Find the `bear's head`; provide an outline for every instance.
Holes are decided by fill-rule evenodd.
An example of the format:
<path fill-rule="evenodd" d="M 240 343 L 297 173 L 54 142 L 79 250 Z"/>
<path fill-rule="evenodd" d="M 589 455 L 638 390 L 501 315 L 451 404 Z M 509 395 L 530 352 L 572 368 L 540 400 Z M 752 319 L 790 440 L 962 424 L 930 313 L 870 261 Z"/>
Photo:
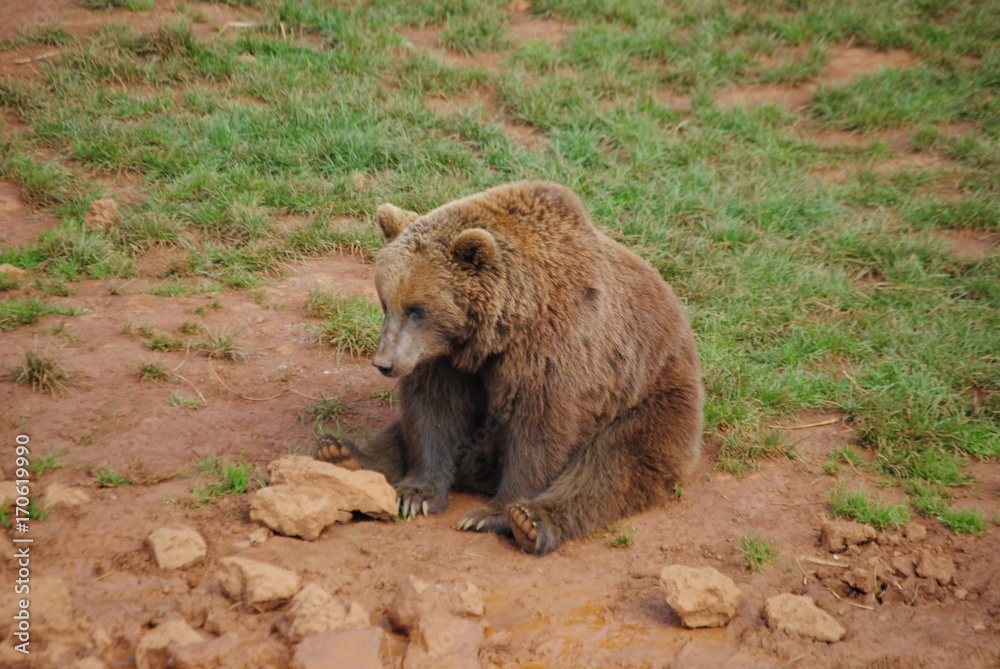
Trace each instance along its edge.
<path fill-rule="evenodd" d="M 442 208 L 423 216 L 386 204 L 377 210 L 377 221 L 388 242 L 376 259 L 375 280 L 385 318 L 373 364 L 387 377 L 404 377 L 420 364 L 440 357 L 459 355 L 476 329 L 474 304 L 480 300 L 484 286 L 482 279 L 496 269 L 499 253 L 497 242 L 492 233 L 480 227 L 464 227 L 461 218 Z"/>

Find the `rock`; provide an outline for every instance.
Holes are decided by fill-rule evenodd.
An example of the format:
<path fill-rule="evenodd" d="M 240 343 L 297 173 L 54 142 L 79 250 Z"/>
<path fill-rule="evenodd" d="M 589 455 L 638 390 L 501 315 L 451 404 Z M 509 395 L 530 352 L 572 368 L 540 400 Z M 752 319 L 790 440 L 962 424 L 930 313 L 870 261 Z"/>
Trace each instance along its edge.
<path fill-rule="evenodd" d="M 154 558 L 161 569 L 177 569 L 189 566 L 205 557 L 207 550 L 205 542 L 199 533 L 190 527 L 180 526 L 176 527 L 162 527 L 155 530 L 148 536 L 147 541 Z"/>
<path fill-rule="evenodd" d="M 939 556 L 931 554 L 927 552 L 923 552 L 919 561 L 916 566 L 916 574 L 924 578 L 933 579 L 942 586 L 951 583 L 954 579 L 956 568 L 952 559 L 946 556 Z"/>
<path fill-rule="evenodd" d="M 258 669 L 262 667 L 287 666 L 287 652 L 282 644 L 278 643 L 273 639 L 248 638 L 231 634 L 225 635 L 205 641 L 184 645 L 174 644 L 167 647 L 168 669 Z"/>
<path fill-rule="evenodd" d="M 8 263 L 0 264 L 0 274 L 6 274 L 13 277 L 23 277 L 29 275 L 28 271 L 10 264 Z"/>
<path fill-rule="evenodd" d="M 271 486 L 290 485 L 297 489 L 312 488 L 333 500 L 341 510 L 356 511 L 376 518 L 389 519 L 395 517 L 398 511 L 398 503 L 395 490 L 380 473 L 367 470 L 350 471 L 309 457 L 288 455 L 269 464 Z"/>
<path fill-rule="evenodd" d="M 306 540 L 314 540 L 319 537 L 322 531 L 333 524 L 348 522 L 352 517 L 351 512 L 340 509 L 335 501 L 310 489 L 297 490 L 291 485 L 267 486 L 256 492 L 251 502 L 250 519 L 262 523 L 275 532 L 288 536 L 298 536 Z"/>
<path fill-rule="evenodd" d="M 222 568 L 218 575 L 219 580 L 225 593 L 233 600 L 251 604 L 262 604 L 274 602 L 282 602 L 294 596 L 299 590 L 299 576 L 294 572 L 256 561 L 237 557 L 227 557 L 218 562 Z"/>
<path fill-rule="evenodd" d="M 911 522 L 905 528 L 904 533 L 907 540 L 914 542 L 920 542 L 926 539 L 927 535 L 927 527 L 923 523 Z"/>
<path fill-rule="evenodd" d="M 851 569 L 844 573 L 841 578 L 846 583 L 852 588 L 860 592 L 867 594 L 873 593 L 876 589 L 878 584 L 878 580 L 874 571 L 862 569 Z"/>
<path fill-rule="evenodd" d="M 334 598 L 317 585 L 309 583 L 292 598 L 286 618 L 287 625 L 281 625 L 281 631 L 290 642 L 295 643 L 310 635 L 343 628 L 360 629 L 370 627 L 370 618 L 368 612 L 355 602 L 346 603 Z"/>
<path fill-rule="evenodd" d="M 481 665 L 478 658 L 480 646 L 484 637 L 483 629 L 478 622 L 451 616 L 438 616 L 421 620 L 407 647 L 403 663 L 403 669 L 479 669 Z"/>
<path fill-rule="evenodd" d="M 204 637 L 181 620 L 171 620 L 148 632 L 141 638 L 135 651 L 136 669 L 166 669 L 168 657 L 167 647 L 175 643 L 180 646 L 202 642 Z"/>
<path fill-rule="evenodd" d="M 775 629 L 808 637 L 819 641 L 834 642 L 842 640 L 847 632 L 832 616 L 817 607 L 812 598 L 787 594 L 781 594 L 765 600 L 764 613 L 769 627 Z"/>
<path fill-rule="evenodd" d="M 690 628 L 705 627 L 719 627 L 727 625 L 733 616 L 741 598 L 741 592 L 730 578 L 710 567 L 696 569 L 680 565 L 672 565 L 664 568 L 661 573 L 661 582 L 668 604 L 679 616 L 683 625 Z"/>
<path fill-rule="evenodd" d="M 390 623 L 394 629 L 408 631 L 414 628 L 421 619 L 444 615 L 459 617 L 479 617 L 485 614 L 485 606 L 477 587 L 471 583 L 459 581 L 441 584 L 432 584 L 418 579 L 411 575 L 401 583 L 396 595 L 387 612 Z"/>
<path fill-rule="evenodd" d="M 46 488 L 40 497 L 39 504 L 42 508 L 48 510 L 62 507 L 73 508 L 90 502 L 90 497 L 88 493 L 81 489 L 67 486 L 60 483 L 53 483 Z"/>
<path fill-rule="evenodd" d="M 371 628 L 357 630 L 349 629 L 336 630 L 308 636 L 297 646 L 291 664 L 291 669 L 384 669 L 384 661 L 387 657 L 387 647 L 385 634 L 380 630 Z"/>
<path fill-rule="evenodd" d="M 196 629 L 203 628 L 213 607 L 221 606 L 229 607 L 229 602 L 220 595 L 212 595 L 200 590 L 190 590 L 171 595 L 160 601 L 149 614 L 147 624 L 154 627 L 161 625 L 172 619 L 181 619 Z"/>
<path fill-rule="evenodd" d="M 954 592 L 954 595 L 957 600 L 962 601 L 966 600 L 969 594 L 967 589 L 961 588 Z"/>
<path fill-rule="evenodd" d="M 913 559 L 907 556 L 896 556 L 891 561 L 891 565 L 894 571 L 900 575 L 907 578 L 913 577 L 915 574 L 915 567 Z"/>
<path fill-rule="evenodd" d="M 821 542 L 831 554 L 845 551 L 851 546 L 875 540 L 877 536 L 876 530 L 872 527 L 851 521 L 842 521 L 828 520 L 823 523 L 821 530 Z"/>
<path fill-rule="evenodd" d="M 18 496 L 16 490 L 17 486 L 14 481 L 2 481 L 0 484 L 0 507 L 6 507 L 14 503 L 14 502 Z"/>
<path fill-rule="evenodd" d="M 109 198 L 94 200 L 85 215 L 84 222 L 86 229 L 93 231 L 99 231 L 116 226 L 121 222 L 121 216 L 117 202 Z"/>
<path fill-rule="evenodd" d="M 258 528 L 250 533 L 248 536 L 248 540 L 251 546 L 259 545 L 265 542 L 270 536 L 270 532 L 265 528 Z"/>

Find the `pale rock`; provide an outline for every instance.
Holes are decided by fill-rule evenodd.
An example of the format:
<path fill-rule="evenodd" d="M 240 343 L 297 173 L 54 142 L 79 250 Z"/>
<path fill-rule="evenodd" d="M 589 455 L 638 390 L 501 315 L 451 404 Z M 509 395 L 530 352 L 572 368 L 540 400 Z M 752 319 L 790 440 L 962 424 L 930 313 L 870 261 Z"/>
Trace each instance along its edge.
<path fill-rule="evenodd" d="M 844 552 L 848 547 L 868 542 L 876 539 L 877 533 L 874 527 L 850 521 L 825 520 L 821 530 L 821 543 L 832 553 Z"/>
<path fill-rule="evenodd" d="M 248 540 L 251 546 L 259 545 L 265 542 L 269 538 L 270 534 L 267 528 L 258 528 L 250 533 L 248 536 Z"/>
<path fill-rule="evenodd" d="M 17 487 L 16 483 L 13 481 L 2 481 L 0 484 L 0 507 L 6 507 L 14 503 L 18 496 L 16 491 Z"/>
<path fill-rule="evenodd" d="M 396 595 L 387 612 L 390 623 L 394 629 L 409 631 L 414 628 L 421 619 L 444 615 L 458 617 L 482 617 L 485 612 L 485 604 L 476 586 L 470 583 L 458 581 L 440 584 L 434 584 L 423 581 L 411 575 L 401 583 Z"/>
<path fill-rule="evenodd" d="M 297 645 L 291 664 L 291 669 L 384 669 L 388 653 L 385 633 L 380 630 L 372 628 L 364 629 L 341 629 L 308 636 Z"/>
<path fill-rule="evenodd" d="M 140 640 L 135 652 L 136 664 L 136 669 L 167 669 L 168 647 L 175 644 L 179 646 L 198 643 L 204 640 L 202 635 L 180 620 L 171 620 L 145 633 Z"/>
<path fill-rule="evenodd" d="M 721 627 L 727 625 L 733 616 L 741 598 L 741 592 L 731 579 L 710 567 L 696 569 L 680 565 L 672 565 L 664 568 L 661 573 L 661 582 L 668 605 L 678 614 L 683 625 L 690 628 L 709 627 Z"/>
<path fill-rule="evenodd" d="M 927 535 L 927 527 L 923 523 L 911 522 L 905 527 L 904 532 L 906 539 L 913 542 L 920 542 L 926 539 Z"/>
<path fill-rule="evenodd" d="M 934 579 L 942 586 L 951 583 L 954 579 L 956 568 L 952 559 L 946 556 L 938 556 L 927 552 L 923 552 L 916 566 L 916 574 L 924 578 Z"/>
<path fill-rule="evenodd" d="M 288 536 L 298 536 L 306 540 L 314 540 L 319 537 L 322 531 L 333 524 L 348 522 L 352 517 L 351 512 L 341 509 L 335 501 L 311 489 L 300 489 L 296 486 L 288 485 L 271 485 L 257 491 L 252 499 L 250 513 L 251 520 L 262 523 L 275 532 Z"/>
<path fill-rule="evenodd" d="M 891 565 L 894 571 L 900 575 L 907 578 L 915 576 L 915 565 L 913 559 L 907 556 L 897 556 L 891 559 Z"/>
<path fill-rule="evenodd" d="M 398 514 L 398 502 L 396 492 L 381 473 L 367 470 L 352 471 L 308 457 L 288 455 L 270 463 L 270 486 L 290 485 L 297 489 L 311 488 L 333 500 L 341 510 L 356 511 L 380 519 L 391 519 Z"/>
<path fill-rule="evenodd" d="M 59 579 L 43 577 L 32 577 L 31 586 L 31 624 L 32 638 L 45 641 L 48 647 L 47 654 L 54 659 L 65 653 L 72 653 L 77 657 L 81 655 L 80 648 L 93 648 L 94 644 L 92 637 L 93 627 L 89 618 L 81 612 L 73 609 L 71 597 L 65 583 Z"/>
<path fill-rule="evenodd" d="M 484 634 L 481 625 L 476 621 L 449 616 L 437 616 L 422 619 L 411 637 L 403 662 L 403 669 L 479 669 L 480 665 L 478 657 Z"/>
<path fill-rule="evenodd" d="M 206 543 L 199 533 L 190 527 L 181 526 L 177 527 L 162 527 L 155 530 L 148 536 L 147 541 L 154 558 L 161 569 L 177 569 L 189 566 L 202 559 L 207 553 Z"/>
<path fill-rule="evenodd" d="M 26 270 L 15 266 L 8 263 L 0 264 L 0 274 L 6 274 L 13 277 L 24 277 L 30 273 Z"/>
<path fill-rule="evenodd" d="M 812 598 L 788 594 L 782 594 L 766 599 L 764 606 L 764 613 L 769 627 L 775 629 L 808 637 L 819 641 L 834 642 L 842 640 L 847 632 L 832 616 L 817 607 Z"/>
<path fill-rule="evenodd" d="M 370 627 L 370 618 L 368 612 L 356 602 L 344 602 L 333 597 L 317 585 L 310 583 L 305 586 L 291 599 L 289 608 L 284 621 L 279 622 L 279 629 L 290 642 L 295 643 L 310 635 L 343 628 L 359 629 Z"/>
<path fill-rule="evenodd" d="M 46 488 L 40 497 L 39 504 L 43 509 L 49 510 L 63 507 L 68 508 L 72 508 L 89 503 L 91 498 L 87 492 L 81 489 L 70 487 L 60 483 L 53 483 Z"/>
<path fill-rule="evenodd" d="M 261 604 L 287 600 L 299 591 L 299 576 L 294 572 L 246 558 L 228 557 L 218 561 L 222 569 L 217 576 L 224 591 L 232 600 L 252 604 Z"/>
<path fill-rule="evenodd" d="M 106 198 L 93 201 L 85 215 L 84 222 L 86 229 L 93 231 L 99 231 L 116 226 L 121 222 L 121 216 L 117 202 L 114 199 Z"/>
<path fill-rule="evenodd" d="M 230 633 L 222 636 L 197 643 L 182 645 L 175 644 L 167 647 L 168 669 L 259 669 L 263 667 L 286 666 L 287 657 L 284 645 L 271 638 L 249 638 Z"/>

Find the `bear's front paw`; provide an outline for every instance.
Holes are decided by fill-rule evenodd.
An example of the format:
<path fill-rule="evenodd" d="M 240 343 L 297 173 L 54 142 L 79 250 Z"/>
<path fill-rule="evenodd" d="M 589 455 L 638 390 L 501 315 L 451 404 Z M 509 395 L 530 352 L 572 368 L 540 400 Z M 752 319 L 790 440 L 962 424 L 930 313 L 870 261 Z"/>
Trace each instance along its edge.
<path fill-rule="evenodd" d="M 549 523 L 543 519 L 541 511 L 532 504 L 525 502 L 509 506 L 508 513 L 510 528 L 517 543 L 524 552 L 540 555 L 544 555 L 559 547 L 562 543 Z"/>
<path fill-rule="evenodd" d="M 353 458 L 353 454 L 350 448 L 353 444 L 350 440 L 338 437 L 329 434 L 325 434 L 318 439 L 317 443 L 318 447 L 314 455 L 315 459 L 326 462 L 335 463 L 340 463 L 349 460 Z"/>
<path fill-rule="evenodd" d="M 458 524 L 457 528 L 464 531 L 472 531 L 506 533 L 510 531 L 506 515 L 503 508 L 487 505 L 468 512 Z"/>
<path fill-rule="evenodd" d="M 430 486 L 426 485 L 407 483 L 401 483 L 394 486 L 399 500 L 399 514 L 405 518 L 411 518 L 422 512 L 425 516 L 442 511 L 447 505 L 447 493 L 440 493 Z"/>

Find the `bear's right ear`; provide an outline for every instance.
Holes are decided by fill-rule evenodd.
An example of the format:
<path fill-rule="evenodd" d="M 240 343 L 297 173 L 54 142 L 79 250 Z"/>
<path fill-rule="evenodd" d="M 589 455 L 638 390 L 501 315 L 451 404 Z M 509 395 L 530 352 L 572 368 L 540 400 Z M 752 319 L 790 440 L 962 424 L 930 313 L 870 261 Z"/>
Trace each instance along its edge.
<path fill-rule="evenodd" d="M 454 257 L 459 261 L 467 264 L 479 270 L 495 262 L 498 256 L 499 252 L 495 238 L 486 230 L 479 228 L 472 228 L 462 231 L 452 242 L 451 251 Z"/>
<path fill-rule="evenodd" d="M 415 212 L 404 210 L 391 204 L 384 204 L 378 207 L 376 215 L 377 222 L 387 241 L 391 241 L 408 227 L 420 215 Z"/>

